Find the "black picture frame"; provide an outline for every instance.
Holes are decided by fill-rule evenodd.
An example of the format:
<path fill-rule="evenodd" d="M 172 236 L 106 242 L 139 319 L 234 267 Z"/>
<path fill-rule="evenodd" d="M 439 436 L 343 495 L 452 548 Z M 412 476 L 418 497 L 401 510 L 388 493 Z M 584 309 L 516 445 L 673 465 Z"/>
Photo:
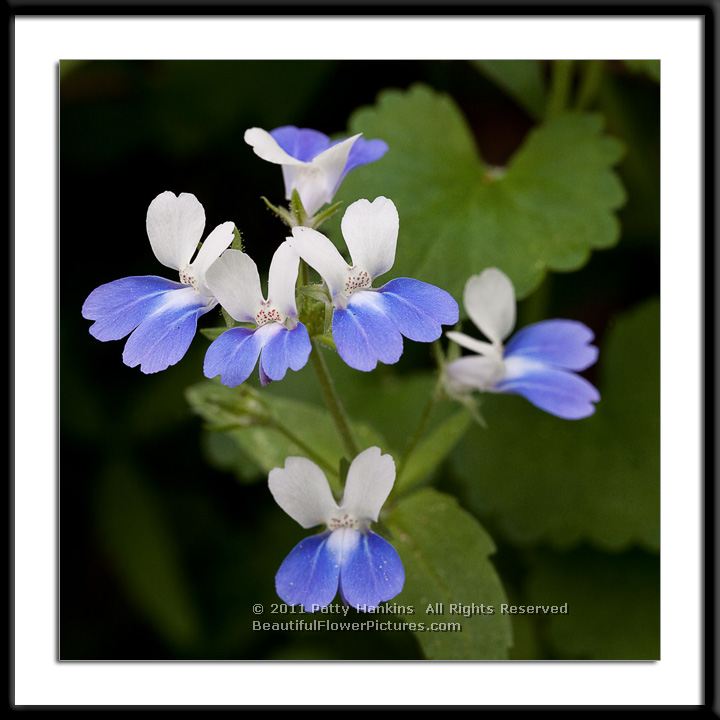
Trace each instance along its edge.
<path fill-rule="evenodd" d="M 458 0 L 445 4 L 411 0 L 395 0 L 390 4 L 375 0 L 340 3 L 318 0 L 294 3 L 283 0 L 211 0 L 201 3 L 164 0 L 131 0 L 50 2 L 46 0 L 11 0 L 6 4 L 7 36 L 6 96 L 10 123 L 5 159 L 10 193 L 6 196 L 9 239 L 13 237 L 13 125 L 14 21 L 16 17 L 105 15 L 126 16 L 168 15 L 177 16 L 330 16 L 334 15 L 375 16 L 592 16 L 603 17 L 626 16 L 694 16 L 703 19 L 703 137 L 705 161 L 703 171 L 703 354 L 702 376 L 704 388 L 702 449 L 704 498 L 703 610 L 702 704 L 695 706 L 451 706 L 405 707 L 414 710 L 458 709 L 500 713 L 509 711 L 574 712 L 590 711 L 601 714 L 619 711 L 645 712 L 700 713 L 705 716 L 720 717 L 720 703 L 717 696 L 717 662 L 718 628 L 716 620 L 717 594 L 716 556 L 718 495 L 716 491 L 716 446 L 719 439 L 715 424 L 717 400 L 715 373 L 717 360 L 716 307 L 719 298 L 715 288 L 717 273 L 716 235 L 717 101 L 716 87 L 718 3 L 710 0 L 687 3 L 636 1 L 630 4 L 617 0 L 585 2 L 555 0 L 551 3 L 511 0 L 500 3 L 477 0 Z M 10 612 L 8 631 L 9 669 L 9 705 L 12 710 L 39 709 L 15 704 L 13 694 L 13 659 L 14 655 L 12 566 L 13 548 L 13 494 L 11 481 L 9 485 L 9 540 Z M 9 329 L 13 333 L 14 299 L 13 247 L 11 241 L 7 246 Z M 15 403 L 11 342 L 8 394 L 9 425 L 12 429 Z M 280 706 L 226 706 L 218 709 L 264 710 L 289 709 Z M 10 430 L 9 478 L 14 479 L 13 434 Z M 361 710 L 400 709 L 396 707 L 363 706 L 346 708 Z M 326 706 L 303 706 L 304 710 L 335 710 Z M 104 709 L 100 708 L 64 706 L 44 709 Z M 137 706 L 123 706 L 123 709 L 142 709 Z"/>

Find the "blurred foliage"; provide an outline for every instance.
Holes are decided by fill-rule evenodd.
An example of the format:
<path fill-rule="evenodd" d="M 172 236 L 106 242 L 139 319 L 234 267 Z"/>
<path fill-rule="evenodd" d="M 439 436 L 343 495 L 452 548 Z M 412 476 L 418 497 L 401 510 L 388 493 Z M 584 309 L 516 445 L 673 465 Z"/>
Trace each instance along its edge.
<path fill-rule="evenodd" d="M 661 81 L 660 80 L 661 64 L 659 60 L 648 60 L 637 59 L 633 60 L 626 60 L 625 63 L 628 68 L 635 72 L 642 73 L 646 75 L 657 82 Z"/>
<path fill-rule="evenodd" d="M 292 455 L 303 455 L 310 457 L 322 467 L 337 491 L 340 463 L 344 455 L 342 443 L 332 422 L 325 409 L 319 405 L 316 396 L 309 402 L 278 396 L 271 392 L 258 393 L 247 385 L 232 390 L 214 381 L 204 381 L 188 388 L 187 399 L 194 411 L 206 421 L 204 445 L 208 461 L 220 470 L 233 471 L 241 482 L 264 481 L 272 468 L 284 465 L 285 458 Z M 406 465 L 398 468 L 396 492 L 404 492 L 431 476 L 462 438 L 471 421 L 466 410 L 460 410 L 436 423 L 430 432 L 418 442 Z M 360 449 L 377 446 L 399 459 L 403 456 L 404 443 L 394 447 L 385 442 L 381 435 L 364 423 L 356 422 L 352 427 Z M 405 388 L 404 394 L 415 391 L 416 381 L 399 379 L 395 386 Z M 392 418 L 392 399 L 384 397 L 381 411 L 388 419 Z M 302 370 L 303 387 L 316 387 L 316 377 Z M 421 383 L 431 393 L 434 380 Z M 416 396 L 424 401 L 427 394 Z M 370 417 L 366 406 L 363 415 Z M 409 424 L 415 417 L 408 417 Z M 401 431 L 407 433 L 407 425 Z"/>
<path fill-rule="evenodd" d="M 526 597 L 539 604 L 553 604 L 568 603 L 568 615 L 546 615 L 540 619 L 541 630 L 555 658 L 569 659 L 612 660 L 655 660 L 660 658 L 659 634 L 660 618 L 660 589 L 659 560 L 656 555 L 634 550 L 617 555 L 602 553 L 581 547 L 565 555 L 540 553 L 529 574 Z"/>
<path fill-rule="evenodd" d="M 121 462 L 113 465 L 104 473 L 99 487 L 96 509 L 100 543 L 116 568 L 130 600 L 151 620 L 160 633 L 173 645 L 180 649 L 190 646 L 197 641 L 199 631 L 197 615 L 183 575 L 176 545 L 159 499 L 142 479 L 136 468 L 123 466 Z"/>
<path fill-rule="evenodd" d="M 63 659 L 353 659 L 461 658 L 642 659 L 659 656 L 659 493 L 659 63 L 655 61 L 478 61 L 470 62 L 193 62 L 61 61 L 60 68 L 61 307 L 60 654 Z M 151 254 L 145 233 L 146 204 L 163 189 L 194 192 L 205 206 L 209 225 L 231 217 L 259 267 L 264 267 L 286 232 L 258 198 L 283 199 L 280 170 L 258 160 L 241 139 L 246 127 L 311 126 L 340 137 L 344 128 L 387 140 L 391 150 L 380 162 L 352 173 L 338 195 L 346 204 L 359 196 L 389 195 L 400 207 L 401 233 L 393 276 L 408 275 L 445 286 L 459 298 L 466 276 L 494 263 L 510 273 L 522 298 L 517 326 L 548 317 L 576 317 L 597 331 L 601 362 L 588 373 L 604 395 L 595 417 L 573 424 L 549 417 L 514 396 L 482 396 L 483 429 L 447 398 L 438 402 L 385 510 L 381 526 L 403 557 L 408 583 L 396 603 L 446 602 L 444 614 L 405 619 L 462 622 L 463 633 L 260 633 L 252 631 L 252 604 L 263 603 L 269 621 L 275 569 L 305 532 L 275 506 L 265 485 L 266 471 L 307 446 L 320 456 L 337 491 L 342 454 L 310 366 L 260 391 L 256 378 L 234 392 L 200 378 L 207 339 L 199 335 L 183 362 L 154 377 L 121 365 L 121 344 L 92 341 L 78 308 L 97 284 L 130 274 L 164 273 Z M 401 459 L 437 382 L 430 346 L 407 342 L 401 362 L 369 374 L 354 372 L 329 351 L 326 358 L 362 444 L 379 444 Z M 569 604 L 567 616 L 448 616 L 448 602 L 501 604 Z M 224 324 L 219 311 L 203 318 L 204 329 Z M 298 445 L 272 423 L 278 422 L 297 436 Z M 338 240 L 337 218 L 326 226 Z"/>
<path fill-rule="evenodd" d="M 187 395 L 190 405 L 208 424 L 212 435 L 219 435 L 224 439 L 212 441 L 207 445 L 210 460 L 222 469 L 233 469 L 239 478 L 247 480 L 265 478 L 271 469 L 284 465 L 285 458 L 292 455 L 303 455 L 311 458 L 327 472 L 337 477 L 341 459 L 344 455 L 342 443 L 330 418 L 324 409 L 304 402 L 258 393 L 245 386 L 231 389 L 213 381 L 204 381 L 189 388 Z M 353 427 L 358 443 L 363 449 L 375 445 L 383 447 L 384 443 L 380 436 L 367 426 L 359 424 Z"/>
<path fill-rule="evenodd" d="M 539 119 L 545 111 L 546 91 L 541 62 L 533 60 L 479 60 L 472 63 L 500 87 L 534 118 Z"/>

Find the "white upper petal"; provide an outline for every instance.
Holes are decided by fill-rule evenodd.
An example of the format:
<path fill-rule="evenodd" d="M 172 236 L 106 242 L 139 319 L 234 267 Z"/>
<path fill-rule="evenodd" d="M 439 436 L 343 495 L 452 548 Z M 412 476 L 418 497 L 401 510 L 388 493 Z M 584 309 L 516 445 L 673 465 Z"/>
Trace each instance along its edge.
<path fill-rule="evenodd" d="M 332 201 L 347 163 L 348 157 L 353 145 L 362 134 L 358 134 L 332 146 L 318 155 L 310 162 L 290 173 L 285 174 L 286 193 L 289 200 L 293 189 L 297 190 L 307 214 L 312 215 L 324 204 Z"/>
<path fill-rule="evenodd" d="M 477 275 L 473 276 L 467 281 L 464 292 L 464 303 L 466 311 L 475 325 L 494 343 L 501 343 L 511 332 L 515 324 L 516 305 L 513 285 L 509 278 L 503 272 L 496 268 L 490 268 Z"/>
<path fill-rule="evenodd" d="M 445 372 L 452 385 L 481 390 L 491 389 L 504 375 L 504 362 L 494 357 L 472 356 L 466 356 L 453 361 L 445 366 Z"/>
<path fill-rule="evenodd" d="M 316 230 L 305 227 L 293 227 L 292 232 L 292 238 L 291 243 L 301 258 L 317 271 L 326 283 L 332 297 L 343 291 L 349 268 L 347 264 L 337 249 L 328 238 Z"/>
<path fill-rule="evenodd" d="M 202 292 L 207 292 L 208 290 L 205 278 L 207 271 L 210 267 L 230 245 L 233 240 L 235 224 L 231 220 L 218 226 L 208 235 L 190 266 L 197 281 L 198 285 L 198 289 Z"/>
<path fill-rule="evenodd" d="M 252 146 L 254 151 L 260 158 L 272 163 L 283 165 L 302 166 L 308 164 L 289 155 L 277 142 L 268 131 L 255 127 L 245 131 L 244 138 L 245 142 Z"/>
<path fill-rule="evenodd" d="M 308 459 L 300 457 L 287 457 L 284 468 L 275 468 L 269 472 L 269 489 L 278 505 L 304 528 L 310 528 L 323 523 L 328 523 L 337 507 L 325 475 L 319 467 Z"/>
<path fill-rule="evenodd" d="M 146 223 L 147 232 L 153 251 L 159 262 L 168 267 L 178 270 L 188 265 L 202 236 L 205 224 L 205 213 L 203 207 L 194 195 L 183 192 L 178 196 L 168 190 L 157 196 L 150 204 L 147 214 Z"/>
<path fill-rule="evenodd" d="M 218 260 L 211 265 L 206 274 L 205 280 L 214 297 L 218 300 L 225 310 L 238 322 L 254 322 L 257 313 L 263 301 L 258 270 L 253 260 L 242 251 L 229 249 L 225 251 Z"/>
<path fill-rule="evenodd" d="M 383 455 L 378 447 L 371 447 L 362 452 L 354 459 L 349 467 L 345 489 L 340 508 L 342 512 L 347 512 L 355 518 L 361 520 L 377 521 L 381 509 L 393 486 L 396 472 L 393 458 L 389 455 Z"/>
<path fill-rule="evenodd" d="M 365 199 L 358 200 L 350 205 L 345 212 L 341 224 L 342 233 L 355 266 L 360 267 L 368 272 L 373 279 L 388 271 L 394 263 L 399 227 L 399 216 L 395 205 L 390 199 L 380 196 L 372 202 Z"/>
<path fill-rule="evenodd" d="M 268 284 L 268 302 L 282 314 L 289 317 L 297 318 L 296 297 L 296 284 L 300 257 L 290 241 L 285 240 L 278 248 L 274 254 L 270 266 Z"/>
<path fill-rule="evenodd" d="M 481 355 L 489 355 L 496 356 L 501 355 L 497 346 L 474 338 L 462 333 L 454 331 L 448 331 L 445 334 L 450 340 L 463 347 Z"/>

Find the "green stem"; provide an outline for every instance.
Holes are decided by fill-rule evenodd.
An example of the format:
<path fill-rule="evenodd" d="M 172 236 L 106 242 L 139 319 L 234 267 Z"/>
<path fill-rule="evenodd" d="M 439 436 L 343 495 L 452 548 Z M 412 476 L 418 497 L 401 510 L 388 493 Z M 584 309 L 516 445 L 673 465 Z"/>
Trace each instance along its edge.
<path fill-rule="evenodd" d="M 413 452 L 424 435 L 436 404 L 440 396 L 439 387 L 438 383 L 433 390 L 421 413 L 419 421 L 405 448 L 404 452 L 398 464 L 397 477 L 399 482 L 407 463 Z"/>
<path fill-rule="evenodd" d="M 348 417 L 337 392 L 327 366 L 319 343 L 313 338 L 313 351 L 311 355 L 314 368 L 320 384 L 325 403 L 345 447 L 349 459 L 353 459 L 360 451 L 354 438 Z"/>
<path fill-rule="evenodd" d="M 338 470 L 332 466 L 291 430 L 280 422 L 273 418 L 270 422 L 270 426 L 282 434 L 302 451 L 306 456 L 333 476 L 337 475 Z"/>
<path fill-rule="evenodd" d="M 546 110 L 546 118 L 552 118 L 562 113 L 568 105 L 572 80 L 573 60 L 557 60 L 552 62 L 551 82 Z"/>
<path fill-rule="evenodd" d="M 436 365 L 439 372 L 442 373 L 445 363 L 446 359 L 442 349 L 441 343 L 437 340 L 432 343 L 431 350 Z"/>
<path fill-rule="evenodd" d="M 584 110 L 590 106 L 594 100 L 600 88 L 602 80 L 604 68 L 604 61 L 600 60 L 592 60 L 583 63 L 581 67 L 581 79 L 575 106 L 576 110 Z"/>

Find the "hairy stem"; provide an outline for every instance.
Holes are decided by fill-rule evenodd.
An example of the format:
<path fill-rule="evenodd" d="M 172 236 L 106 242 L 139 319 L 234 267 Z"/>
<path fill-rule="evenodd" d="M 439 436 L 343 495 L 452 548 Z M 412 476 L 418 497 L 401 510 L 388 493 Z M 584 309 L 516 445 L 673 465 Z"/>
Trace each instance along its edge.
<path fill-rule="evenodd" d="M 271 419 L 270 426 L 285 436 L 291 442 L 295 445 L 310 459 L 332 476 L 336 476 L 338 471 L 337 468 L 332 467 L 326 460 L 319 455 L 307 444 L 286 426 L 276 419 Z"/>
<path fill-rule="evenodd" d="M 321 347 L 317 340 L 313 339 L 313 350 L 311 354 L 312 362 L 322 390 L 323 398 L 350 459 L 354 458 L 358 454 L 359 449 L 352 432 L 348 417 L 337 392 L 323 356 Z"/>

